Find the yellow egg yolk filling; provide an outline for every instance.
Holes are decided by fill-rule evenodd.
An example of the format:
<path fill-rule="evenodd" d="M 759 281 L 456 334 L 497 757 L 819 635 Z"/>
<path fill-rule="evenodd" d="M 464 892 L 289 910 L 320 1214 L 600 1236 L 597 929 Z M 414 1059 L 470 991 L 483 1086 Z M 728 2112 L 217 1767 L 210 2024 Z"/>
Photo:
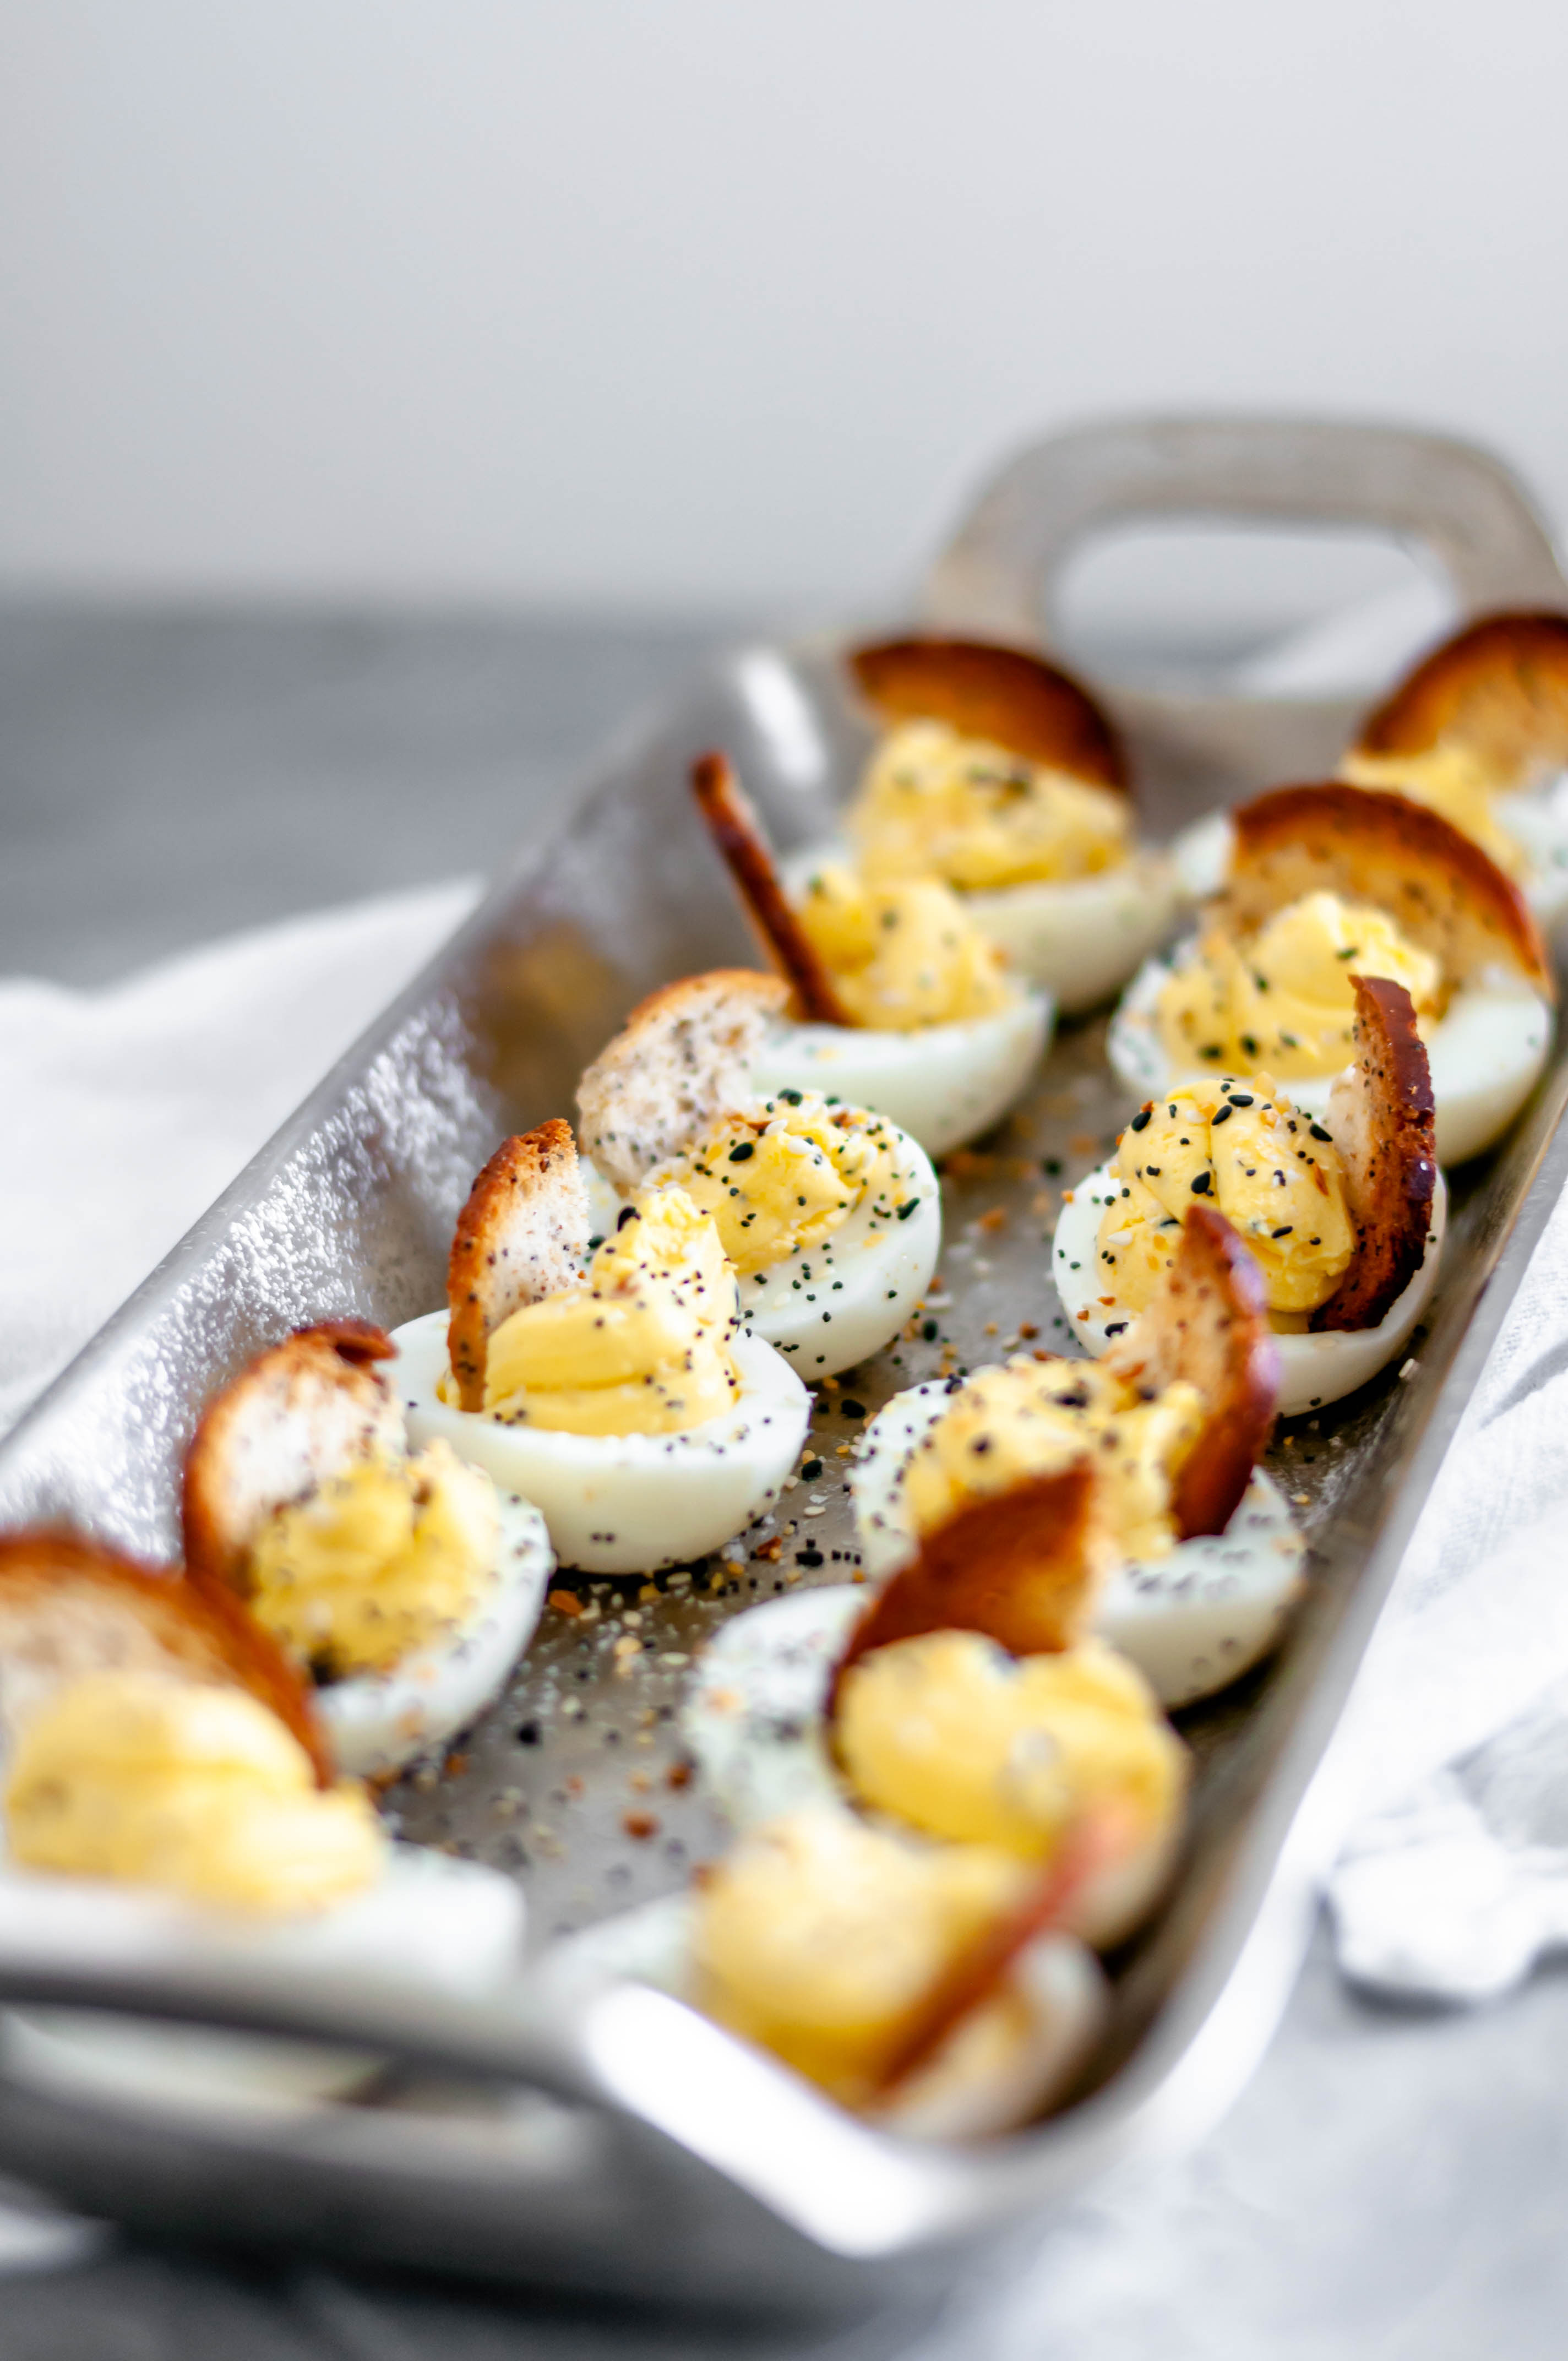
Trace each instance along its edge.
<path fill-rule="evenodd" d="M 1131 817 L 1125 796 L 1022 757 L 994 743 L 964 736 L 945 722 L 915 720 L 893 730 L 879 742 L 848 818 L 861 872 L 873 884 L 933 874 L 961 890 L 992 890 L 1035 881 L 1062 882 L 1091 876 L 1126 861 Z"/>
<path fill-rule="evenodd" d="M 697 2004 L 722 2025 L 762 2047 L 850 2107 L 872 2097 L 916 2016 L 947 1970 L 998 1920 L 1022 1904 L 1030 1872 L 1016 1855 L 991 1847 L 913 1845 L 836 1812 L 797 1812 L 757 1830 L 714 1869 L 697 1892 L 693 1943 Z"/>
<path fill-rule="evenodd" d="M 893 1643 L 863 1656 L 846 1675 L 839 1695 L 836 1730 L 839 1762 L 861 1802 L 945 1840 L 993 1847 L 1031 1859 L 1047 1858 L 1086 1813 L 1107 1806 L 1145 1837 L 1168 1829 L 1179 1813 L 1186 1787 L 1187 1756 L 1141 1675 L 1113 1650 L 1092 1639 L 1059 1653 L 1015 1659 L 977 1633 L 947 1630 Z"/>
<path fill-rule="evenodd" d="M 351 1783 L 319 1791 L 305 1751 L 274 1714 L 243 1689 L 191 1683 L 165 1673 L 121 1671 L 98 1672 L 65 1685 L 24 1721 L 10 1765 L 4 1801 L 12 1858 L 28 1868 L 152 1885 L 192 1899 L 269 1914 L 317 1910 L 373 1883 L 384 1866 L 385 1839 L 364 1791 Z"/>
<path fill-rule="evenodd" d="M 500 1533 L 494 1488 L 488 1475 L 461 1462 L 444 1441 L 437 1441 L 416 1458 L 364 1460 L 328 1478 L 307 1499 L 277 1510 L 253 1543 L 248 1568 L 251 1609 L 258 1621 L 323 1678 L 383 1671 L 420 1648 L 451 1637 L 474 1618 L 495 1578 Z"/>
<path fill-rule="evenodd" d="M 847 866 L 828 863 L 812 875 L 795 906 L 802 928 L 826 966 L 846 1012 L 858 1027 L 907 1032 L 989 1015 L 1008 1005 L 1014 994 L 1000 956 L 970 920 L 949 886 L 931 875 L 887 884 L 863 882 Z"/>
<path fill-rule="evenodd" d="M 622 1213 L 619 1230 L 601 1243 L 589 1261 L 585 1284 L 516 1311 L 488 1338 L 484 1410 L 503 1422 L 587 1435 L 673 1433 L 698 1426 L 728 1411 L 739 1397 L 740 1381 L 729 1347 L 738 1322 L 736 1279 L 714 1221 L 682 1188 L 665 1187 L 648 1193 Z"/>
<path fill-rule="evenodd" d="M 1253 1073 L 1264 1069 L 1282 1080 L 1324 1077 L 1337 1072 L 1354 1055 L 1354 1001 L 1351 976 L 1387 978 L 1406 986 L 1420 1018 L 1441 1015 L 1443 980 L 1437 961 L 1408 940 L 1386 914 L 1319 891 L 1280 908 L 1255 936 L 1241 943 L 1216 929 L 1204 938 L 1194 959 L 1174 970 L 1159 994 L 1158 1025 L 1165 1049 L 1178 1069 Z"/>
<path fill-rule="evenodd" d="M 1266 1076 L 1179 1087 L 1151 1103 L 1123 1136 L 1107 1174 L 1114 1194 L 1102 1214 L 1095 1245 L 1105 1291 L 1132 1312 L 1145 1309 L 1175 1252 L 1187 1210 L 1196 1202 L 1215 1205 L 1245 1238 L 1263 1274 L 1269 1311 L 1285 1326 L 1327 1301 L 1352 1260 L 1356 1235 L 1345 1200 L 1343 1161 L 1326 1126 L 1292 1106 Z"/>
<path fill-rule="evenodd" d="M 892 1137 L 885 1121 L 861 1109 L 832 1105 L 819 1096 L 788 1090 L 750 1110 L 727 1115 L 691 1147 L 650 1175 L 649 1187 L 676 1184 L 714 1222 L 725 1253 L 740 1276 L 752 1276 L 798 1252 L 816 1247 L 842 1225 L 869 1191 L 885 1197 L 888 1220 L 896 1211 L 888 1193 L 895 1176 Z"/>
<path fill-rule="evenodd" d="M 1435 811 L 1482 849 L 1506 874 L 1519 878 L 1530 865 L 1522 845 L 1496 818 L 1491 797 L 1499 789 L 1475 754 L 1460 744 L 1441 744 L 1420 753 L 1377 755 L 1354 751 L 1342 761 L 1339 775 L 1359 787 L 1396 792 Z"/>
<path fill-rule="evenodd" d="M 1023 1480 L 1058 1472 L 1091 1457 L 1098 1470 L 1097 1502 L 1108 1544 L 1120 1559 L 1146 1560 L 1167 1554 L 1176 1540 L 1170 1508 L 1172 1485 L 1201 1430 L 1204 1408 L 1196 1388 L 1179 1380 L 1148 1400 L 1100 1362 L 1019 1357 L 970 1378 L 914 1448 L 903 1477 L 904 1501 L 916 1533 L 923 1534 L 942 1525 L 971 1500 L 1011 1490 Z"/>

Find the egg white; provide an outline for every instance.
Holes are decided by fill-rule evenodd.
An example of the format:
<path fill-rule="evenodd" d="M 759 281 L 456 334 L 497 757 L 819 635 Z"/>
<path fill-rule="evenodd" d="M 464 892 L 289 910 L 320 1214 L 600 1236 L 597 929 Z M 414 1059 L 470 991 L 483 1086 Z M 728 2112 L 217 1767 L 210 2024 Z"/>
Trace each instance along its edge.
<path fill-rule="evenodd" d="M 122 1883 L 29 1872 L 0 1862 L 0 1910 L 9 1944 L 49 1958 L 90 1958 L 105 1966 L 212 1965 L 214 1971 L 342 1980 L 356 1990 L 422 1990 L 445 1997 L 471 1997 L 499 1987 L 520 1971 L 525 1905 L 519 1887 L 495 1871 L 412 1846 L 396 1844 L 376 1885 L 317 1913 L 280 1920 L 217 1908 Z M 32 2081 L 183 2109 L 285 2113 L 349 2091 L 379 2068 L 375 2057 L 334 2048 L 54 2008 L 6 2013 L 1 2039 L 6 2069 Z"/>
<path fill-rule="evenodd" d="M 1493 810 L 1498 823 L 1520 844 L 1530 865 L 1520 882 L 1527 900 L 1541 926 L 1551 928 L 1568 912 L 1568 770 L 1543 783 L 1538 789 L 1499 795 L 1494 798 Z"/>
<path fill-rule="evenodd" d="M 1402 1349 L 1428 1307 L 1439 1273 L 1448 1204 L 1447 1186 L 1441 1172 L 1437 1173 L 1431 1221 L 1423 1263 L 1380 1323 L 1367 1329 L 1276 1334 L 1280 1358 L 1279 1414 L 1289 1417 L 1340 1400 L 1374 1378 Z M 1073 1334 L 1088 1353 L 1098 1357 L 1133 1314 L 1114 1302 L 1105 1303 L 1099 1271 L 1097 1235 L 1102 1214 L 1115 1194 L 1107 1162 L 1074 1187 L 1058 1217 L 1052 1247 L 1052 1275 Z"/>
<path fill-rule="evenodd" d="M 807 1808 L 856 1814 L 850 1788 L 833 1763 L 828 1742 L 826 1708 L 832 1671 L 869 1593 L 855 1586 L 827 1586 L 770 1600 L 731 1618 L 704 1652 L 683 1708 L 682 1736 L 719 1809 L 741 1833 L 787 1812 Z M 1074 1896 L 1065 1921 L 1066 1931 L 1098 1949 L 1109 1949 L 1130 1935 L 1151 1910 L 1168 1881 L 1182 1837 L 1179 1818 L 1149 1835 L 1137 1850 L 1093 1873 Z M 902 1827 L 885 1816 L 867 1813 L 883 1828 Z M 910 1841 L 941 1842 L 909 1832 Z"/>
<path fill-rule="evenodd" d="M 1108 1986 L 1091 1950 L 1072 1935 L 1048 1932 L 1019 1952 L 1003 1986 L 1004 1998 L 1024 2000 L 1025 2025 L 994 2026 L 996 2002 L 982 2003 L 960 2020 L 927 2064 L 865 2119 L 905 2137 L 931 2140 L 975 2139 L 1020 2127 L 1065 2099 L 1103 2029 L 1109 2008 Z M 630 1981 L 648 1984 L 692 2006 L 699 2005 L 692 1958 L 696 1905 L 688 1894 L 677 1894 L 615 1916 L 554 1945 L 540 1966 L 540 1980 L 545 1991 L 567 2003 L 598 1984 Z"/>
<path fill-rule="evenodd" d="M 780 1024 L 770 1030 L 750 1071 L 750 1087 L 763 1097 L 795 1087 L 878 1112 L 910 1136 L 932 1158 L 938 1157 L 982 1134 L 1002 1118 L 1028 1084 L 1048 1043 L 1054 1022 L 1054 1003 L 1040 988 L 1024 987 L 1000 1009 L 982 1016 L 903 1032 L 816 1024 Z"/>
<path fill-rule="evenodd" d="M 991 889 L 952 888 L 971 922 L 1004 956 L 1017 977 L 1047 989 L 1061 1014 L 1081 1014 L 1108 999 L 1164 939 L 1184 899 L 1182 880 L 1168 853 L 1139 846 L 1124 863 L 1085 877 L 1063 881 L 1037 880 Z M 781 866 L 789 891 L 801 894 L 814 873 L 828 862 L 854 864 L 853 849 L 843 840 L 829 840 L 796 850 Z"/>
<path fill-rule="evenodd" d="M 907 1321 L 929 1286 L 942 1246 L 940 1187 L 928 1158 L 919 1144 L 883 1117 L 894 1168 L 886 1182 L 868 1187 L 843 1222 L 822 1245 L 788 1255 L 757 1273 L 738 1275 L 740 1309 L 746 1325 L 790 1360 L 810 1384 L 851 1367 L 882 1349 Z M 595 1168 L 587 1167 L 590 1217 L 594 1233 L 609 1235 L 624 1202 Z M 894 1207 L 891 1223 L 878 1214 L 878 1202 Z"/>
<path fill-rule="evenodd" d="M 762 1338 L 741 1331 L 731 1343 L 742 1386 L 733 1407 L 698 1426 L 677 1433 L 590 1436 L 499 1422 L 443 1403 L 435 1389 L 447 1367 L 447 1312 L 443 1309 L 394 1331 L 399 1357 L 389 1373 L 404 1404 L 411 1441 L 416 1448 L 441 1435 L 464 1459 L 488 1471 L 499 1488 L 533 1502 L 543 1515 L 561 1565 L 594 1574 L 650 1571 L 688 1561 L 723 1544 L 775 1499 L 798 1460 L 811 1415 L 810 1396 L 791 1366 Z"/>
<path fill-rule="evenodd" d="M 554 1560 L 544 1519 L 537 1508 L 513 1494 L 498 1492 L 500 1536 L 493 1580 L 467 1625 L 410 1654 L 383 1673 L 360 1672 L 322 1686 L 313 1699 L 340 1769 L 349 1776 L 368 1776 L 397 1768 L 449 1740 L 472 1721 L 499 1691 L 537 1625 Z"/>
<path fill-rule="evenodd" d="M 1435 1111 L 1435 1149 L 1440 1164 L 1458 1164 L 1493 1144 L 1524 1104 L 1545 1066 L 1553 1030 L 1552 1011 L 1539 993 L 1514 972 L 1497 966 L 1483 971 L 1455 992 L 1442 1020 L 1422 1033 L 1429 1057 Z M 1112 1022 L 1107 1047 L 1113 1071 L 1140 1099 L 1157 1095 L 1178 1082 L 1213 1080 L 1213 1068 L 1175 1067 L 1161 1039 L 1157 1017 L 1160 994 L 1173 964 L 1180 964 L 1195 946 L 1190 938 L 1168 958 L 1148 961 L 1129 987 Z M 1280 1085 L 1299 1107 L 1320 1119 L 1326 1114 L 1333 1077 L 1287 1080 Z"/>
<path fill-rule="evenodd" d="M 1092 1629 L 1142 1671 L 1164 1708 L 1174 1709 L 1226 1686 L 1271 1651 L 1300 1591 L 1304 1544 L 1277 1484 L 1261 1469 L 1256 1470 L 1224 1533 L 1180 1541 L 1164 1559 L 1122 1565 L 1109 1576 L 1096 1602 Z M 943 1413 L 952 1397 L 948 1380 L 936 1380 L 900 1393 L 870 1422 L 850 1480 L 862 1565 L 870 1580 L 881 1582 L 913 1554 L 915 1534 L 904 1491 L 904 1473 L 913 1448 Z"/>

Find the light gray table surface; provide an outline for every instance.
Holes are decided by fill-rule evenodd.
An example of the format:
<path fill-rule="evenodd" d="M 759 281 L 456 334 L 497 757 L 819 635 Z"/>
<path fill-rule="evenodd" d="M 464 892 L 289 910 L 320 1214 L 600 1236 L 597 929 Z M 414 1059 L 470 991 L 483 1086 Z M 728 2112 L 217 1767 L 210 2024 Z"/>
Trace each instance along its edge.
<path fill-rule="evenodd" d="M 328 2361 L 328 2356 L 397 2361 L 636 2361 L 645 2356 L 810 2361 L 1475 2361 L 1496 2353 L 1531 2361 L 1568 2349 L 1568 1981 L 1549 1971 L 1504 2008 L 1465 2016 L 1381 2009 L 1345 1993 L 1321 1937 L 1265 2064 L 1228 2117 L 1189 2158 L 1124 2180 L 1034 2230 L 936 2309 L 894 2312 L 827 2331 L 614 2315 L 448 2284 L 138 2244 L 0 2208 L 0 2356 L 6 2361 Z M 558 818 L 569 779 L 604 737 L 726 634 L 694 627 L 494 616 L 390 619 L 272 612 L 178 613 L 0 607 L 0 969 L 89 985 L 236 927 L 478 867 Z"/>

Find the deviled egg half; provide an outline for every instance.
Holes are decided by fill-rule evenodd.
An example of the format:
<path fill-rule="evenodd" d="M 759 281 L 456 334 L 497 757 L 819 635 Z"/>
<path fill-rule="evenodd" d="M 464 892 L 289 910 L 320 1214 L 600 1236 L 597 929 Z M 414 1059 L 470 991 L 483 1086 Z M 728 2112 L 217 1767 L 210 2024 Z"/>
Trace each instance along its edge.
<path fill-rule="evenodd" d="M 1106 2022 L 1108 1987 L 1091 1950 L 1060 1926 L 1090 1857 L 1081 1844 L 1046 1866 L 998 1846 L 942 1844 L 846 1811 L 836 1804 L 800 1810 L 752 1828 L 696 1889 L 607 1920 L 556 1946 L 542 1965 L 546 1984 L 568 1996 L 606 1979 L 637 1979 L 685 2002 L 878 2127 L 913 2139 L 970 2140 L 1021 2127 L 1069 2095 Z"/>
<path fill-rule="evenodd" d="M 712 1221 L 738 1279 L 744 1325 L 780 1351 L 808 1382 L 849 1367 L 882 1348 L 912 1314 L 929 1285 L 941 1246 L 940 1188 L 925 1150 L 886 1117 L 791 1087 L 762 1099 L 750 1091 L 748 1068 L 787 990 L 775 976 L 727 970 L 684 980 L 644 1001 L 584 1075 L 578 1090 L 582 1144 L 594 1161 L 587 1180 L 595 1230 L 613 1234 L 625 1205 L 666 1187 L 679 1188 Z"/>
<path fill-rule="evenodd" d="M 1080 1594 L 1090 1629 L 1137 1667 L 1166 1708 L 1182 1706 L 1227 1686 L 1271 1649 L 1299 1591 L 1302 1543 L 1277 1483 L 1256 1463 L 1268 1441 L 1279 1388 L 1279 1343 L 1269 1326 L 1261 1273 L 1232 1225 L 1206 1205 L 1192 1205 L 1142 1312 L 1097 1364 L 1054 1355 L 1022 1356 L 964 1380 L 930 1382 L 896 1396 L 868 1426 L 851 1480 L 858 1538 L 866 1576 L 891 1583 L 881 1618 L 902 1617 L 922 1559 L 959 1587 L 963 1616 L 1016 1652 L 1058 1643 L 1051 1597 L 1031 1566 L 1031 1552 L 1045 1556 L 1049 1535 L 1028 1529 L 1029 1488 L 1072 1466 L 1091 1465 L 1096 1481 L 1086 1542 L 1094 1579 Z M 999 1572 L 991 1587 L 967 1583 L 954 1553 L 980 1534 Z"/>
<path fill-rule="evenodd" d="M 460 1459 L 440 1437 L 411 1456 L 402 1415 L 384 1367 L 397 1349 L 387 1334 L 360 1321 L 338 1321 L 302 1330 L 256 1358 L 205 1410 L 186 1460 L 183 1494 L 184 1553 L 193 1581 L 228 1589 L 317 1686 L 318 1708 L 339 1764 L 360 1776 L 393 1770 L 463 1730 L 497 1696 L 536 1627 L 554 1561 L 543 1515 L 527 1499 Z"/>
<path fill-rule="evenodd" d="M 1432 807 L 1479 845 L 1520 888 L 1536 916 L 1550 928 L 1568 911 L 1568 615 L 1513 610 L 1490 614 L 1469 624 L 1426 656 L 1368 719 L 1339 767 L 1342 778 L 1359 786 L 1390 790 Z"/>
<path fill-rule="evenodd" d="M 674 1184 L 649 1191 L 620 1210 L 614 1229 L 590 1249 L 589 1202 L 570 1126 L 558 1118 L 504 1142 L 480 1173 L 459 1218 L 449 1264 L 449 1307 L 406 1324 L 393 1337 L 411 1437 L 425 1447 L 438 1442 L 539 1508 L 562 1564 L 598 1574 L 657 1569 L 696 1557 L 725 1543 L 774 1500 L 797 1461 L 810 1419 L 810 1396 L 786 1359 L 740 1321 L 736 1278 L 712 1216 Z"/>
<path fill-rule="evenodd" d="M 1063 1012 L 1079 1013 L 1108 998 L 1166 937 L 1179 906 L 1179 883 L 1168 854 L 1139 843 L 1125 753 L 1110 721 L 1080 682 L 1036 655 L 1000 644 L 916 636 L 856 649 L 849 668 L 883 730 L 845 818 L 845 833 L 861 877 L 872 887 L 934 876 L 951 888 L 980 933 L 1003 953 L 1015 974 L 1048 988 Z M 801 884 L 840 854 L 828 848 L 789 865 L 792 882 Z"/>
<path fill-rule="evenodd" d="M 1091 1354 L 1102 1354 L 1139 1314 L 1160 1282 L 1194 1197 L 1218 1207 L 1245 1241 L 1259 1268 L 1279 1359 L 1279 1408 L 1286 1416 L 1317 1409 L 1362 1387 L 1401 1353 L 1428 1306 L 1438 1275 L 1446 1222 L 1447 1190 L 1435 1161 L 1430 1070 L 1409 992 L 1396 983 L 1356 977 L 1353 1060 L 1335 1080 L 1322 1122 L 1304 1111 L 1265 1075 L 1184 1083 L 1146 1103 L 1123 1135 L 1113 1158 L 1067 1194 L 1053 1239 L 1052 1274 L 1075 1334 Z"/>
<path fill-rule="evenodd" d="M 1141 1925 L 1167 1883 L 1182 1831 L 1189 1758 L 1137 1667 L 1086 1629 L 1103 1562 L 1099 1470 L 1083 1456 L 959 1511 L 936 1557 L 922 1545 L 869 1603 L 864 1591 L 836 1586 L 777 1599 L 734 1619 L 706 1651 L 683 1716 L 683 1733 L 718 1806 L 746 1836 L 805 1817 L 870 1826 L 918 1847 L 979 1848 L 1046 1870 L 1072 1866 L 1055 1916 L 1060 1929 L 1100 1949 L 1117 1946 Z"/>
<path fill-rule="evenodd" d="M 389 1842 L 363 1787 L 338 1778 L 316 1704 L 290 1658 L 225 1587 L 200 1585 L 176 1568 L 142 1566 L 95 1543 L 54 1529 L 0 1536 L 0 1752 L 5 1777 L 0 1902 L 9 1933 L 49 1949 L 188 1968 L 203 1960 L 349 1977 L 356 1987 L 413 1984 L 455 1994 L 478 1993 L 515 1972 L 521 1954 L 522 1900 L 512 1882 L 478 1866 Z M 27 2012 L 14 2065 L 37 2077 L 156 2087 L 160 2101 L 301 2103 L 363 2078 L 375 2060 L 218 2034 L 199 2035 L 55 2010 Z"/>
<path fill-rule="evenodd" d="M 1435 811 L 1398 796 L 1332 783 L 1273 790 L 1232 815 L 1228 873 L 1197 937 L 1141 970 L 1113 1020 L 1108 1047 L 1114 1070 L 1137 1094 L 1156 1100 L 1179 1083 L 1268 1074 L 1308 1115 L 1323 1118 L 1335 1076 L 1351 1058 L 1356 1009 L 1354 976 L 1388 978 L 1409 993 L 1430 1062 L 1439 1162 L 1457 1163 L 1492 1145 L 1519 1112 L 1542 1071 L 1552 1041 L 1555 993 L 1539 928 L 1519 889 L 1476 845 Z"/>
<path fill-rule="evenodd" d="M 791 987 L 797 1019 L 777 1016 L 750 1060 L 751 1087 L 764 1099 L 794 1088 L 883 1115 L 935 1158 L 981 1135 L 1006 1113 L 1030 1081 L 1049 1038 L 1055 1008 L 1048 993 L 1015 980 L 945 884 L 934 875 L 873 885 L 842 864 L 816 870 L 798 896 L 787 894 L 757 818 L 723 756 L 710 753 L 694 767 L 693 785 L 699 808 L 764 943 Z"/>

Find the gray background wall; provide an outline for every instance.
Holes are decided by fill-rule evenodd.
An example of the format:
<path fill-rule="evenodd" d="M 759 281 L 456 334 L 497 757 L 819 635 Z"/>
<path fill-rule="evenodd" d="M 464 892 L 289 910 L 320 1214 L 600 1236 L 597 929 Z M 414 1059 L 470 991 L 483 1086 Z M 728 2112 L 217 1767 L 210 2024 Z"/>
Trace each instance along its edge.
<path fill-rule="evenodd" d="M 875 600 L 931 541 L 977 468 L 1029 430 L 1101 409 L 1214 402 L 1409 414 L 1499 444 L 1568 517 L 1568 13 L 1549 0 L 2 0 L 0 29 L 0 584 L 13 588 L 773 609 Z"/>

